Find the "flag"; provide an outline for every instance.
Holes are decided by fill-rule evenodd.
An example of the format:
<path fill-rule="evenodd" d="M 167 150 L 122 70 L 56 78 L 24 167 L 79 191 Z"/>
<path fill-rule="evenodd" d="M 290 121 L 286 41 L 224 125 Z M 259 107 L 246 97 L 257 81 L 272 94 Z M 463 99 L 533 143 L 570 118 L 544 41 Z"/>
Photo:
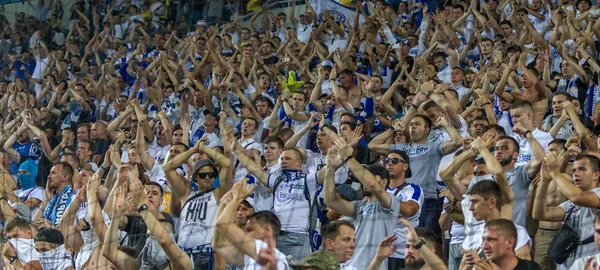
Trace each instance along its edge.
<path fill-rule="evenodd" d="M 343 25 L 347 20 L 350 26 L 352 25 L 355 12 L 355 9 L 350 7 L 346 6 L 344 0 L 318 0 L 317 5 L 317 20 L 320 24 L 324 19 L 324 14 L 325 10 L 329 11 L 330 15 L 334 20 Z M 361 15 L 359 18 L 359 22 L 363 23 L 364 19 Z"/>
<path fill-rule="evenodd" d="M 247 3 L 246 10 L 247 12 L 256 11 L 260 10 L 262 5 L 262 0 L 251 0 Z"/>

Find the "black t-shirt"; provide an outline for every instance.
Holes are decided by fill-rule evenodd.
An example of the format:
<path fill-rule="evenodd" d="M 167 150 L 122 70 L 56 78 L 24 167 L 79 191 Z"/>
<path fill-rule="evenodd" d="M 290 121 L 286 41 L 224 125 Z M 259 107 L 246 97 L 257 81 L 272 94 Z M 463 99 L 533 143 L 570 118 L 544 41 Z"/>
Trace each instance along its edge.
<path fill-rule="evenodd" d="M 104 156 L 109 147 L 108 141 L 105 139 L 99 139 L 94 142 L 94 148 L 93 152 L 92 157 L 97 154 L 101 155 L 101 159 L 98 165 L 98 166 L 102 165 L 104 158 Z"/>
<path fill-rule="evenodd" d="M 127 246 L 133 247 L 136 251 L 136 257 L 139 255 L 145 245 L 146 241 L 146 234 L 148 229 L 142 217 L 133 215 L 126 215 L 128 222 L 126 227 L 124 230 L 127 234 L 126 238 L 124 239 Z M 165 219 L 168 222 L 172 224 L 174 230 L 174 221 L 172 217 L 168 214 L 164 212 L 161 212 L 165 218 Z"/>
<path fill-rule="evenodd" d="M 534 261 L 518 259 L 518 263 L 514 270 L 540 270 L 542 269 L 538 263 Z"/>

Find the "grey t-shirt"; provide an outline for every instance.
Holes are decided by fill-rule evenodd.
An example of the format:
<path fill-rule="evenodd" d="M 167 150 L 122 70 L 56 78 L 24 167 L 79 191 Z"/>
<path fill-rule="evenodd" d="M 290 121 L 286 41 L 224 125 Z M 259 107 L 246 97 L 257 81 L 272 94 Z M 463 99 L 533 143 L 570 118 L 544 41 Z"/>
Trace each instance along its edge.
<path fill-rule="evenodd" d="M 595 216 L 599 209 L 597 209 L 579 206 L 570 201 L 565 201 L 558 206 L 568 212 L 573 207 L 572 213 L 568 220 L 563 221 L 579 234 L 579 240 L 582 241 L 589 237 L 594 235 L 595 231 L 594 222 Z M 575 252 L 571 253 L 565 262 L 557 267 L 558 270 L 564 270 L 569 269 L 574 262 L 578 259 L 594 255 L 598 253 L 595 243 L 593 241 L 587 244 L 578 246 Z M 600 199 L 600 188 L 595 188 L 590 191 L 595 193 Z M 568 217 L 565 214 L 565 219 Z"/>
<path fill-rule="evenodd" d="M 527 202 L 529 193 L 530 181 L 529 175 L 527 173 L 527 166 L 520 166 L 510 170 L 506 172 L 506 176 L 511 189 L 514 195 L 514 199 L 513 220 L 514 223 L 523 227 L 527 227 L 526 226 Z"/>
<path fill-rule="evenodd" d="M 386 237 L 394 234 L 394 229 L 398 220 L 398 214 L 400 209 L 400 205 L 398 199 L 388 193 L 391 199 L 391 205 L 390 209 L 384 208 L 377 200 L 371 201 L 366 199 L 362 200 L 353 201 L 354 208 L 354 212 L 352 216 L 355 220 L 356 232 L 356 245 L 354 254 L 360 255 L 352 257 L 350 264 L 358 269 L 366 269 L 372 259 L 375 255 L 380 241 Z M 380 270 L 387 270 L 387 258 L 382 264 Z"/>
<path fill-rule="evenodd" d="M 562 125 L 557 133 L 555 138 L 565 139 L 565 140 L 573 136 L 574 136 L 574 128 L 572 123 L 571 120 L 568 120 Z M 541 129 L 544 130 L 548 131 L 558 122 L 559 118 L 553 115 L 550 115 L 546 117 L 542 123 Z"/>
<path fill-rule="evenodd" d="M 410 159 L 410 166 L 412 173 L 412 177 L 405 180 L 420 186 L 424 193 L 424 199 L 438 199 L 437 191 L 436 172 L 437 174 L 439 164 L 444 154 L 442 148 L 443 142 L 428 142 L 424 144 L 395 144 L 392 146 L 392 150 L 400 150 L 406 152 Z"/>

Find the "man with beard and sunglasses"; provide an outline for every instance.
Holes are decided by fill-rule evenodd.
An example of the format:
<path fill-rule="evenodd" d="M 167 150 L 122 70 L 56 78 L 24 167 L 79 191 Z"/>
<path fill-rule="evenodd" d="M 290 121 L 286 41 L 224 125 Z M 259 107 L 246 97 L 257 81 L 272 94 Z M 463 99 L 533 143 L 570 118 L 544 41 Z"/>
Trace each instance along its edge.
<path fill-rule="evenodd" d="M 410 158 L 404 151 L 396 150 L 392 150 L 384 160 L 383 158 L 383 163 L 390 175 L 390 181 L 386 191 L 399 199 L 400 207 L 399 217 L 405 217 L 416 228 L 419 224 L 419 219 L 421 207 L 424 199 L 422 190 L 418 185 L 406 182 L 406 178 L 410 178 L 412 175 L 410 168 Z M 404 250 L 400 248 L 388 259 L 388 269 L 394 269 L 403 268 L 405 263 L 405 255 Z M 404 246 L 406 242 L 406 238 L 405 231 L 406 227 L 402 223 L 398 223 L 394 231 L 397 238 L 394 244 L 400 247 Z"/>

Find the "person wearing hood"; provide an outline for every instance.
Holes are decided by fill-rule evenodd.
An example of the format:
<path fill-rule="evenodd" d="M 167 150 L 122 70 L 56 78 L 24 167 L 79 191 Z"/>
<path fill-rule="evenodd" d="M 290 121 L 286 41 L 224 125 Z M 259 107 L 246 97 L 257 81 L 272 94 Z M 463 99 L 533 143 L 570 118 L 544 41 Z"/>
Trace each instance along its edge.
<path fill-rule="evenodd" d="M 31 215 L 33 216 L 39 207 L 44 198 L 44 189 L 36 185 L 36 178 L 38 174 L 38 164 L 32 160 L 27 160 L 19 166 L 17 177 L 17 182 L 20 189 L 13 191 L 8 189 L 7 185 L 0 185 L 0 191 L 2 195 L 0 200 L 5 199 L 13 203 L 24 203 L 31 211 Z"/>

